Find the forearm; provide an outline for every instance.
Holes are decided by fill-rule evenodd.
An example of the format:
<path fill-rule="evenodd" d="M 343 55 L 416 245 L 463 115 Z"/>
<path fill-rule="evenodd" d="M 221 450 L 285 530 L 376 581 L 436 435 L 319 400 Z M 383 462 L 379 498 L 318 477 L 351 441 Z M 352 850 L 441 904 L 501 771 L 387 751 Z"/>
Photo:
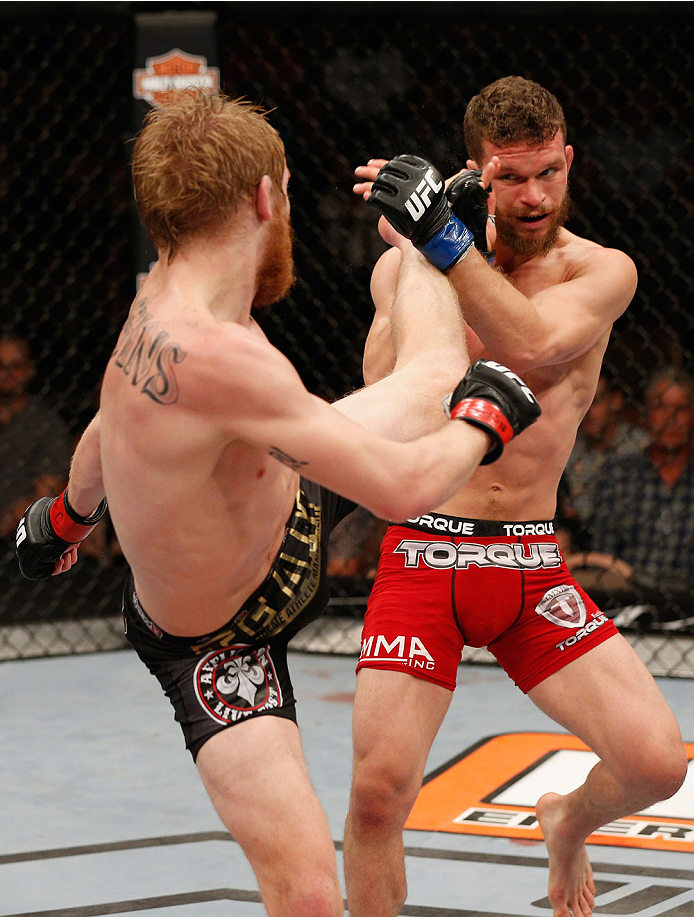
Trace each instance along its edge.
<path fill-rule="evenodd" d="M 303 456 L 299 463 L 306 476 L 362 505 L 381 518 L 402 519 L 434 509 L 464 485 L 479 465 L 496 461 L 512 438 L 536 421 L 541 412 L 537 399 L 517 375 L 493 361 L 478 360 L 450 394 L 450 420 L 444 420 L 442 428 L 410 442 L 395 442 L 357 424 L 347 426 L 329 406 L 314 396 L 308 396 L 312 409 L 308 413 L 309 427 L 302 425 L 294 430 L 295 441 L 286 440 L 282 447 L 284 456 Z M 377 397 L 399 374 L 395 374 L 342 402 L 342 407 L 349 406 L 358 414 L 357 408 Z M 334 463 L 334 454 L 342 454 L 339 466 Z M 310 458 L 305 443 L 311 443 Z M 385 398 L 386 408 L 392 399 Z"/>
<path fill-rule="evenodd" d="M 448 421 L 442 429 L 409 443 L 384 443 L 383 454 L 376 459 L 378 466 L 370 460 L 362 489 L 352 497 L 380 518 L 398 521 L 417 516 L 434 509 L 459 490 L 474 473 L 490 446 L 490 437 L 482 430 L 460 421 Z M 380 471 L 373 473 L 376 466 Z"/>
<path fill-rule="evenodd" d="M 517 367 L 533 366 L 538 360 L 538 354 L 545 345 L 545 329 L 539 313 L 530 300 L 500 273 L 489 266 L 477 252 L 471 252 L 469 256 L 450 270 L 448 277 L 457 294 L 465 320 L 475 332 L 489 352 L 500 362 Z"/>
<path fill-rule="evenodd" d="M 636 287 L 636 273 L 632 260 L 620 252 L 595 246 L 575 260 L 568 276 L 548 284 L 541 274 L 534 275 L 541 281 L 527 297 L 501 273 L 490 268 L 476 252 L 451 269 L 449 276 L 457 292 L 466 320 L 495 359 L 519 371 L 563 363 L 576 358 L 601 342 L 605 345 L 612 324 L 628 306 Z"/>
<path fill-rule="evenodd" d="M 100 414 L 97 413 L 84 432 L 77 446 L 72 459 L 67 490 L 70 504 L 77 514 L 88 519 L 104 498 L 105 494 L 102 477 L 100 449 Z"/>
<path fill-rule="evenodd" d="M 378 227 L 385 241 L 396 244 L 405 255 L 409 251 L 401 242 L 403 235 L 453 284 L 465 319 L 496 359 L 518 367 L 518 357 L 523 355 L 530 342 L 537 341 L 541 325 L 537 310 L 530 307 L 529 300 L 500 273 L 492 270 L 473 245 L 474 236 L 485 235 L 487 223 L 486 188 L 498 166 L 498 160 L 481 174 L 478 182 L 461 179 L 464 186 L 456 198 L 456 207 L 462 206 L 468 220 L 474 216 L 472 233 L 446 196 L 442 176 L 430 163 L 415 156 L 403 155 L 385 163 L 375 177 L 367 201 L 383 214 Z M 390 226 L 390 234 L 400 233 L 399 241 L 392 241 L 382 228 L 385 219 Z M 399 341 L 394 327 L 394 342 L 399 350 Z M 419 200 L 419 212 L 415 214 L 413 204 Z M 480 202 L 475 189 L 484 197 Z M 486 249 L 486 235 L 482 244 Z M 479 221 L 484 216 L 483 228 Z"/>

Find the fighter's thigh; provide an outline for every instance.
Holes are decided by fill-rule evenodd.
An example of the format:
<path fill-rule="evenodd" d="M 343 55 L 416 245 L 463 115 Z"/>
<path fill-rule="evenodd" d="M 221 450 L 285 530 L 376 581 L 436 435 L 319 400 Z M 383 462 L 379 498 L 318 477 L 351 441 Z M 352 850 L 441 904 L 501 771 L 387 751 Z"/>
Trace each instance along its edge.
<path fill-rule="evenodd" d="M 674 716 L 653 677 L 623 635 L 615 634 L 547 678 L 528 692 L 530 698 L 542 711 L 586 743 L 605 763 L 616 776 L 627 779 L 631 772 L 650 770 L 657 772 L 684 755 L 680 731 Z"/>
<path fill-rule="evenodd" d="M 418 787 L 430 748 L 451 702 L 452 691 L 430 681 L 401 672 L 365 668 L 358 672 L 353 715 L 353 735 L 355 775 L 366 769 L 403 786 L 412 783 Z"/>
<path fill-rule="evenodd" d="M 334 849 L 326 818 L 311 784 L 303 755 L 298 728 L 294 722 L 278 716 L 265 715 L 239 723 L 216 734 L 203 745 L 197 757 L 196 764 L 211 801 L 230 832 L 239 843 L 261 881 L 265 875 L 273 882 L 298 876 L 307 868 L 314 876 L 318 869 L 329 877 L 336 875 Z"/>

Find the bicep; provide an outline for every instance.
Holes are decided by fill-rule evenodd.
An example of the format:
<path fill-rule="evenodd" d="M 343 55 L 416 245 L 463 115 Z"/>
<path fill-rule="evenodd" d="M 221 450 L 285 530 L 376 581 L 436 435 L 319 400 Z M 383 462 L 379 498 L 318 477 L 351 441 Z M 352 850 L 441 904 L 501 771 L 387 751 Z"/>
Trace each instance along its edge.
<path fill-rule="evenodd" d="M 403 447 L 380 437 L 335 409 L 328 403 L 306 391 L 301 384 L 286 388 L 264 415 L 253 418 L 247 417 L 238 427 L 244 438 L 293 471 L 367 508 L 377 516 L 387 517 L 394 498 L 401 499 L 401 486 L 394 482 L 394 471 L 405 466 L 405 458 L 398 450 Z"/>
<path fill-rule="evenodd" d="M 542 332 L 538 337 L 538 353 L 535 361 L 540 365 L 553 365 L 569 361 L 585 353 L 601 340 L 630 303 L 636 287 L 636 273 L 632 261 L 623 255 L 623 259 L 606 259 L 595 269 L 544 290 L 528 298 L 537 313 Z"/>

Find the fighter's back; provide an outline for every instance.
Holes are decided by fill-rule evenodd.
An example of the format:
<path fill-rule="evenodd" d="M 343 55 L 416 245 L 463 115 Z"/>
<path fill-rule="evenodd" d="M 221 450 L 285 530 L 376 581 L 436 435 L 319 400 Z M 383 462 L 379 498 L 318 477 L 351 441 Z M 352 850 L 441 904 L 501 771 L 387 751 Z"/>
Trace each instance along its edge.
<path fill-rule="evenodd" d="M 203 310 L 185 309 L 156 297 L 136 299 L 105 373 L 101 395 L 101 447 L 104 483 L 116 534 L 133 572 L 140 602 L 162 628 L 173 634 L 192 635 L 207 632 L 226 622 L 263 579 L 278 548 L 296 491 L 297 475 L 253 445 L 238 440 L 229 429 L 219 398 L 229 396 L 219 375 L 242 338 L 259 332 L 229 322 L 217 323 Z"/>

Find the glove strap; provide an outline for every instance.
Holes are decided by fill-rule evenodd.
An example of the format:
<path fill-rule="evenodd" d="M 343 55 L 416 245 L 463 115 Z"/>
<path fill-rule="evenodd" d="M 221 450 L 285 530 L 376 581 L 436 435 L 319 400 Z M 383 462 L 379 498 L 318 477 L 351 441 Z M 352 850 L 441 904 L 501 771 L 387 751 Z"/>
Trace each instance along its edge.
<path fill-rule="evenodd" d="M 484 249 L 480 248 L 478 250 L 485 259 L 490 266 L 493 266 L 496 254 L 496 250 L 486 250 L 486 243 Z M 488 221 L 491 222 L 492 226 L 496 225 L 495 221 L 495 217 L 492 213 L 488 217 Z M 485 244 L 486 242 L 486 229 L 485 231 Z"/>
<path fill-rule="evenodd" d="M 417 246 L 419 251 L 426 257 L 429 262 L 442 271 L 446 271 L 465 257 L 473 245 L 473 236 L 463 222 L 452 214 L 447 224 L 426 244 Z"/>
<path fill-rule="evenodd" d="M 50 522 L 56 535 L 63 540 L 71 544 L 78 544 L 89 534 L 105 513 L 107 508 L 106 499 L 102 500 L 96 510 L 88 517 L 79 516 L 70 505 L 67 498 L 66 490 L 52 503 L 49 514 Z"/>
<path fill-rule="evenodd" d="M 514 434 L 512 426 L 498 405 L 492 402 L 481 399 L 468 398 L 460 401 L 452 410 L 450 415 L 451 419 L 461 419 L 480 427 L 484 429 L 494 440 L 481 464 L 488 464 L 497 459 L 501 454 L 505 445 L 513 438 Z"/>

